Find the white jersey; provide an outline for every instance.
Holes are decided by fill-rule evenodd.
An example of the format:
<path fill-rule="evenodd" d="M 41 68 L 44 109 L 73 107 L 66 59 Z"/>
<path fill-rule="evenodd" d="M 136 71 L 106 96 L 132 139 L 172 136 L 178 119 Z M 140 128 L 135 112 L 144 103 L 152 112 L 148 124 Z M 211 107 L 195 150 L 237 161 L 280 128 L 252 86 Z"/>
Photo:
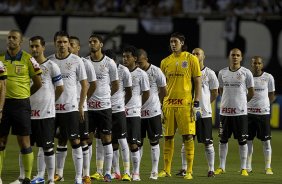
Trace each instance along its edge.
<path fill-rule="evenodd" d="M 201 70 L 202 76 L 201 75 L 202 81 L 202 94 L 200 100 L 200 105 L 202 112 L 202 118 L 212 117 L 212 111 L 210 99 L 211 95 L 210 90 L 218 89 L 219 85 L 218 80 L 214 71 L 207 67 L 206 68 L 205 66 L 203 70 Z"/>
<path fill-rule="evenodd" d="M 91 61 L 85 58 L 81 57 L 82 61 L 83 60 L 86 72 L 87 78 L 88 83 L 93 82 L 97 80 L 96 77 L 94 66 L 92 65 Z M 78 96 L 77 100 L 79 104 L 80 100 L 81 86 L 80 81 L 77 81 L 77 93 L 78 95 L 77 98 Z M 87 100 L 86 98 L 83 106 L 83 110 L 85 111 L 89 110 L 87 108 Z"/>
<path fill-rule="evenodd" d="M 97 87 L 94 93 L 88 101 L 88 110 L 92 110 L 94 111 L 98 110 L 102 110 L 111 108 L 111 82 L 118 80 L 118 77 L 117 66 L 114 60 L 105 55 L 104 55 L 102 59 L 99 61 L 92 61 L 91 63 L 93 64 L 95 71 L 97 79 L 96 83 Z M 91 56 L 89 56 L 85 58 L 91 60 Z"/>
<path fill-rule="evenodd" d="M 230 71 L 229 67 L 227 67 L 219 71 L 218 77 L 219 83 L 219 88 L 223 88 L 223 92 L 221 100 L 220 110 L 220 114 L 226 116 L 231 116 L 246 115 L 247 113 L 247 96 L 248 88 L 254 87 L 254 83 L 253 76 L 250 70 L 246 68 L 241 66 L 237 71 Z"/>
<path fill-rule="evenodd" d="M 271 74 L 265 72 L 260 76 L 258 77 L 254 77 L 254 95 L 250 101 L 248 103 L 248 113 L 253 114 L 270 114 L 270 104 L 268 94 L 270 92 L 274 92 L 275 90 L 274 78 L 273 77 Z"/>
<path fill-rule="evenodd" d="M 66 58 L 62 59 L 60 59 L 56 58 L 55 54 L 52 55 L 48 57 L 56 63 L 59 67 L 61 71 L 63 80 L 64 82 L 64 90 L 60 97 L 56 102 L 56 113 L 65 113 L 69 112 L 78 111 L 78 104 L 77 99 L 79 94 L 77 94 L 77 81 L 85 80 L 88 78 L 87 77 L 83 61 L 82 60 L 79 56 L 73 54 L 69 54 Z"/>
<path fill-rule="evenodd" d="M 150 118 L 161 114 L 161 105 L 159 97 L 159 92 L 158 88 L 161 87 L 165 87 L 166 85 L 166 79 L 161 69 L 151 64 L 150 64 L 149 68 L 146 71 L 147 74 L 149 79 L 150 87 L 150 94 L 149 98 L 143 105 L 141 111 L 141 118 Z"/>
<path fill-rule="evenodd" d="M 142 98 L 142 92 L 150 90 L 150 86 L 148 76 L 146 72 L 141 69 L 137 67 L 132 71 L 131 70 L 132 82 L 132 96 L 128 103 L 125 105 L 126 111 L 126 117 L 141 117 Z"/>
<path fill-rule="evenodd" d="M 124 98 L 125 94 L 124 89 L 126 87 L 131 87 L 132 85 L 132 81 L 131 74 L 127 67 L 124 66 L 120 64 L 118 64 L 117 70 L 118 68 L 119 86 L 119 90 L 115 93 L 113 94 L 111 98 L 112 108 L 112 113 L 115 113 L 125 111 L 125 103 Z"/>
<path fill-rule="evenodd" d="M 62 86 L 63 84 L 62 76 L 59 68 L 57 64 L 50 60 L 46 60 L 44 63 L 40 64 L 40 67 L 42 71 L 41 78 L 42 82 L 42 86 L 37 92 L 30 96 L 31 114 L 31 119 L 40 119 L 51 118 L 55 117 L 55 87 L 58 86 Z M 32 86 L 32 82 L 31 80 L 31 84 Z"/>

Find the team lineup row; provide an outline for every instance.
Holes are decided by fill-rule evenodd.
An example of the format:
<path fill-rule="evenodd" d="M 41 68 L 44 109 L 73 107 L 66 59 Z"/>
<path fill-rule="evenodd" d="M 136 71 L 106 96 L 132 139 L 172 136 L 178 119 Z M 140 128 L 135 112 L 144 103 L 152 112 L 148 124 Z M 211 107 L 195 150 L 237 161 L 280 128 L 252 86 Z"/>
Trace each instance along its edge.
<path fill-rule="evenodd" d="M 241 65 L 242 57 L 241 51 L 235 48 L 230 51 L 229 60 L 229 66 L 221 70 L 217 77 L 214 71 L 204 65 L 205 55 L 203 49 L 197 47 L 190 53 L 186 51 L 185 36 L 177 32 L 172 34 L 169 41 L 172 54 L 162 60 L 160 68 L 149 63 L 146 51 L 129 45 L 123 49 L 122 56 L 123 64 L 117 62 L 115 53 L 109 50 L 103 52 L 103 39 L 100 35 L 92 34 L 89 38 L 90 55 L 84 58 L 79 56 L 80 44 L 80 39 L 63 31 L 56 32 L 54 38 L 56 53 L 48 57 L 44 56 L 45 42 L 41 36 L 35 36 L 29 39 L 30 54 L 21 49 L 22 39 L 22 33 L 17 30 L 10 30 L 7 39 L 7 51 L 0 55 L 0 184 L 2 184 L 1 176 L 5 154 L 5 150 L 10 129 L 12 134 L 16 135 L 20 148 L 19 162 L 20 168 L 20 177 L 10 184 L 44 183 L 45 169 L 49 178 L 45 182 L 51 184 L 64 180 L 63 175 L 65 161 L 67 154 L 67 141 L 71 143 L 75 174 L 75 184 L 91 184 L 91 179 L 109 181 L 116 179 L 127 181 L 140 181 L 140 162 L 143 152 L 143 142 L 147 134 L 151 147 L 152 168 L 150 178 L 155 180 L 159 177 L 170 177 L 174 145 L 174 137 L 176 130 L 182 135 L 183 143 L 181 154 L 182 158 L 182 168 L 178 174 L 189 180 L 194 178 L 192 174 L 194 155 L 194 140 L 196 133 L 198 142 L 205 144 L 205 151 L 208 164 L 208 178 L 224 173 L 228 148 L 228 139 L 233 135 L 238 140 L 241 165 L 241 176 L 247 176 L 252 170 L 252 154 L 253 150 L 252 141 L 256 136 L 262 141 L 265 160 L 265 174 L 273 174 L 271 167 L 271 157 L 270 106 L 274 99 L 275 86 L 272 75 L 263 71 L 263 59 L 259 56 L 254 56 L 251 62 L 252 72 Z M 220 117 L 220 139 L 219 152 L 220 164 L 218 169 L 214 170 L 214 159 L 215 155 L 212 136 L 211 105 L 218 95 L 218 90 L 221 96 Z M 90 162 L 92 155 L 92 142 L 95 136 L 96 142 L 96 173 L 90 176 Z M 160 154 L 159 139 L 164 135 L 164 168 L 158 173 L 158 166 Z M 39 147 L 37 162 L 37 176 L 32 179 L 31 175 L 34 155 L 31 146 L 35 145 Z M 121 174 L 119 163 L 119 146 L 123 164 L 123 173 Z M 58 139 L 56 152 L 54 148 L 54 138 Z"/>

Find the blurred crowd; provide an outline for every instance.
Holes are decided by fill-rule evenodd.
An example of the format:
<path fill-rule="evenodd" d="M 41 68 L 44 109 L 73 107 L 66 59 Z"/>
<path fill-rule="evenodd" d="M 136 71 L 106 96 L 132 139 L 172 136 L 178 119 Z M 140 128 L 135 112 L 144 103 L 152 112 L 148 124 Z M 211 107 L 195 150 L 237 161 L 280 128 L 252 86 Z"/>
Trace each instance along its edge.
<path fill-rule="evenodd" d="M 0 0 L 0 14 L 4 15 L 7 14 L 19 14 L 44 15 L 48 14 L 53 15 L 61 14 L 78 15 L 110 16 L 125 17 L 140 17 L 144 18 L 170 16 L 185 16 L 201 14 L 202 15 L 208 14 L 215 15 L 224 15 L 231 12 L 239 16 L 256 16 L 260 15 L 267 16 L 282 16 L 282 0 Z"/>

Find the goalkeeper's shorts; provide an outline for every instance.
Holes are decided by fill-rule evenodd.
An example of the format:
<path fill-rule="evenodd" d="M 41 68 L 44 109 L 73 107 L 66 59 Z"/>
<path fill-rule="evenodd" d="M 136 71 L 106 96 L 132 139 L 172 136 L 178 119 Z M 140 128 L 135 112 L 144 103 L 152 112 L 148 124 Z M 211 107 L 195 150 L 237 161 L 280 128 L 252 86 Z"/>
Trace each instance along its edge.
<path fill-rule="evenodd" d="M 195 135 L 196 131 L 195 123 L 191 107 L 163 107 L 164 123 L 164 136 L 173 136 L 178 128 L 179 135 Z"/>

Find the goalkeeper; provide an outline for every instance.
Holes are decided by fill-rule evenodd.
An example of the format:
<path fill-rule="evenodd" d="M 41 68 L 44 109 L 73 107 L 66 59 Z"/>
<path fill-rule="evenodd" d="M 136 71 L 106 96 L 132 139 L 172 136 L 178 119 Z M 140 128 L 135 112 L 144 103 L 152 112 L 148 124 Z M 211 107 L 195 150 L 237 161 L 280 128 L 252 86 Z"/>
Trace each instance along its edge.
<path fill-rule="evenodd" d="M 195 120 L 201 117 L 201 113 L 199 105 L 199 101 L 201 93 L 201 73 L 198 59 L 190 53 L 186 51 L 185 38 L 183 34 L 179 33 L 173 33 L 170 38 L 170 48 L 173 53 L 161 61 L 161 69 L 166 77 L 167 81 L 167 95 L 164 99 L 163 103 L 164 125 L 164 136 L 165 138 L 163 155 L 164 159 L 164 169 L 159 173 L 159 177 L 166 177 L 171 176 L 171 163 L 173 158 L 174 146 L 174 137 L 176 130 L 182 135 L 184 143 L 187 161 L 188 163 L 187 173 L 184 179 L 193 179 L 192 173 L 192 169 L 194 157 L 194 142 L 193 137 L 195 134 Z M 193 99 L 191 94 L 195 94 Z M 192 83 L 194 83 L 194 88 L 192 87 Z"/>

